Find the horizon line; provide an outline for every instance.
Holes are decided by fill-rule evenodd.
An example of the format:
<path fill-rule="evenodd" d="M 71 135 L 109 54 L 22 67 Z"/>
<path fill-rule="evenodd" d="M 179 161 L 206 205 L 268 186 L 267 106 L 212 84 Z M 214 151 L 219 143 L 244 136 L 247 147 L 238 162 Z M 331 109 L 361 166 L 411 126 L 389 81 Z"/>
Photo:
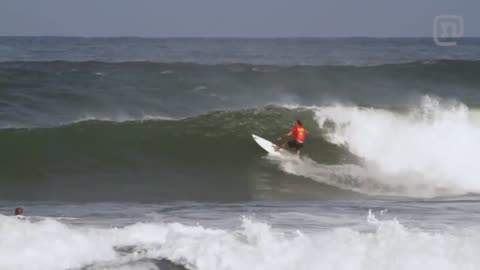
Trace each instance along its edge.
<path fill-rule="evenodd" d="M 1 38 L 127 38 L 150 39 L 340 39 L 344 38 L 346 39 L 350 38 L 365 39 L 428 39 L 433 39 L 433 36 L 145 36 L 137 35 L 139 36 L 131 35 L 107 35 L 103 36 L 95 35 L 0 35 Z M 480 36 L 466 36 L 462 37 L 454 38 L 455 40 L 459 39 L 480 38 Z"/>

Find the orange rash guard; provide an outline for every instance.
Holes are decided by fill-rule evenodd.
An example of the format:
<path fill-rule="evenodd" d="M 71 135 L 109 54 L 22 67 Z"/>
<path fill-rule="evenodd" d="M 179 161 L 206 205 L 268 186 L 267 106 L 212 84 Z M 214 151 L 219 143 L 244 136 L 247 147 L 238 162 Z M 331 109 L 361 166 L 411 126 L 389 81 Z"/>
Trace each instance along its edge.
<path fill-rule="evenodd" d="M 295 136 L 295 140 L 300 143 L 304 143 L 306 134 L 308 134 L 308 132 L 304 127 L 296 125 L 291 131 L 294 135 Z"/>

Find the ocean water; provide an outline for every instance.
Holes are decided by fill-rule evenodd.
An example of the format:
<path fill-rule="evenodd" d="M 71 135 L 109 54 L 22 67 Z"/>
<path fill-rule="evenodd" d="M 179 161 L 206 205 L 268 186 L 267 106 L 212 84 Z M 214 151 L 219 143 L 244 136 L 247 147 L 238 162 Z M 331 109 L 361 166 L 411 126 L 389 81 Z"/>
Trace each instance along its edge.
<path fill-rule="evenodd" d="M 429 39 L 380 39 L 358 38 L 322 39 L 158 39 L 120 38 L 0 37 L 0 269 L 182 269 L 197 270 L 276 269 L 394 270 L 419 269 L 480 269 L 480 182 L 477 162 L 480 151 L 480 38 L 461 39 L 455 47 L 438 47 Z M 279 159 L 266 154 L 251 139 L 251 133 L 273 140 L 290 129 L 295 119 L 302 119 L 310 133 L 300 159 L 287 157 Z M 26 219 L 17 219 L 11 215 L 19 205 L 25 209 Z"/>

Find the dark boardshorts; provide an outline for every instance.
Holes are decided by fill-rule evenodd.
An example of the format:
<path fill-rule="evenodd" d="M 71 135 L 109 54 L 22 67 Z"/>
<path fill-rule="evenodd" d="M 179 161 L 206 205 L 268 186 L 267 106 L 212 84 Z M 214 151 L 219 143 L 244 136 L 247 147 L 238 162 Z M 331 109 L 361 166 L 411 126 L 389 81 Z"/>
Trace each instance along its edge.
<path fill-rule="evenodd" d="M 303 143 L 301 143 L 297 141 L 294 139 L 288 141 L 288 146 L 289 148 L 293 148 L 298 151 L 299 150 L 303 147 Z"/>

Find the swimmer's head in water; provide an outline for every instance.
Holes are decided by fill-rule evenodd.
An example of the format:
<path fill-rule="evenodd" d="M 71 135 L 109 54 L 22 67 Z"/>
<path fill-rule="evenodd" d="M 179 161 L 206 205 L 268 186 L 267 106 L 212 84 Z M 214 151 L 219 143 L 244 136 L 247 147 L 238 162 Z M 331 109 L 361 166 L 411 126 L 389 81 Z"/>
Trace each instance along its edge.
<path fill-rule="evenodd" d="M 23 215 L 24 210 L 22 209 L 24 208 L 18 207 L 20 208 L 16 208 L 15 211 L 15 215 L 19 216 L 17 215 Z"/>

